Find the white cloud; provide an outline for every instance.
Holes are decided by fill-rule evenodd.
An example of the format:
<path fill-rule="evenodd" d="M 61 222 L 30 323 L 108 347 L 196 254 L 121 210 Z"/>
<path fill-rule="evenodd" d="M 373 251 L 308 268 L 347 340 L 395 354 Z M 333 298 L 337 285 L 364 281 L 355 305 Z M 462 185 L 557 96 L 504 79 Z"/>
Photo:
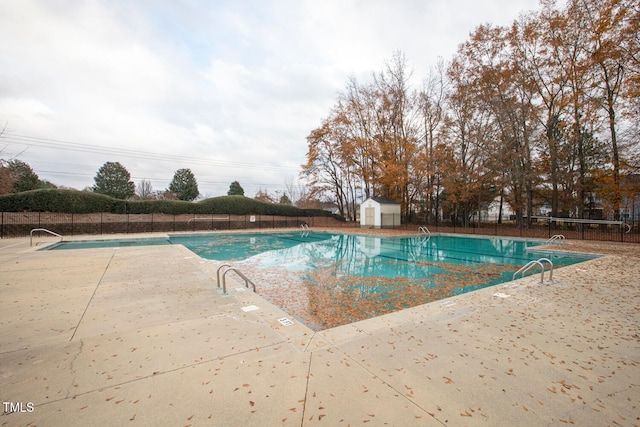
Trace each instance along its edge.
<path fill-rule="evenodd" d="M 167 188 L 175 170 L 186 167 L 192 168 L 203 193 L 211 196 L 225 194 L 231 181 L 238 179 L 251 197 L 259 187 L 282 191 L 286 177 L 297 176 L 297 167 L 305 161 L 306 136 L 327 114 L 350 74 L 364 80 L 380 70 L 396 49 L 405 52 L 418 84 L 439 55 L 449 59 L 475 26 L 486 21 L 507 25 L 523 10 L 537 7 L 536 0 L 393 0 L 293 0 L 201 1 L 178 3 L 170 0 L 112 1 L 22 0 L 0 2 L 0 123 L 8 122 L 9 133 L 79 143 L 88 151 L 63 150 L 20 144 L 17 140 L 5 137 L 3 154 L 22 152 L 21 158 L 32 165 L 41 178 L 76 188 L 92 185 L 95 172 L 106 161 L 121 161 L 134 177 L 151 179 L 155 189 Z M 127 150 L 173 155 L 173 159 L 129 155 Z M 113 153 L 88 152 L 92 146 L 108 147 Z"/>

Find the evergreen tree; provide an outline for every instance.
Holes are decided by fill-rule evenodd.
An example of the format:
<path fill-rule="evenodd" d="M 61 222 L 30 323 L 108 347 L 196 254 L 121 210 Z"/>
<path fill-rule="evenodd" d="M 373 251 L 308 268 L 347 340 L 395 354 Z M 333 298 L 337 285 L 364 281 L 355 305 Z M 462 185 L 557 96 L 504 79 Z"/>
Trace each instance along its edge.
<path fill-rule="evenodd" d="M 227 195 L 231 196 L 232 195 L 239 195 L 244 196 L 244 190 L 241 186 L 238 181 L 233 181 L 230 185 Z"/>
<path fill-rule="evenodd" d="M 134 182 L 130 180 L 130 174 L 125 167 L 118 162 L 106 162 L 98 171 L 94 179 L 95 184 L 92 190 L 97 193 L 103 194 L 120 199 L 130 199 L 135 193 L 135 186 Z"/>
<path fill-rule="evenodd" d="M 288 197 L 286 193 L 284 193 L 280 198 L 279 204 L 286 205 L 292 205 L 291 199 Z"/>
<path fill-rule="evenodd" d="M 179 200 L 190 201 L 196 199 L 199 195 L 198 185 L 195 177 L 191 170 L 183 168 L 176 171 L 173 178 L 172 182 L 170 183 L 169 190 L 175 194 Z"/>

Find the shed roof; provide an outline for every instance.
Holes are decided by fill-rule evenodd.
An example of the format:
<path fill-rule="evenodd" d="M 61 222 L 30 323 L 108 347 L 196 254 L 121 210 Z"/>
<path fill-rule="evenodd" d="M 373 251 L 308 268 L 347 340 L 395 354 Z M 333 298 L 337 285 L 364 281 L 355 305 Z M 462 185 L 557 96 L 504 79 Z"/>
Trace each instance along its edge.
<path fill-rule="evenodd" d="M 378 197 L 371 197 L 370 199 L 377 202 L 381 204 L 389 204 L 394 205 L 398 205 L 400 204 L 390 198 Z"/>

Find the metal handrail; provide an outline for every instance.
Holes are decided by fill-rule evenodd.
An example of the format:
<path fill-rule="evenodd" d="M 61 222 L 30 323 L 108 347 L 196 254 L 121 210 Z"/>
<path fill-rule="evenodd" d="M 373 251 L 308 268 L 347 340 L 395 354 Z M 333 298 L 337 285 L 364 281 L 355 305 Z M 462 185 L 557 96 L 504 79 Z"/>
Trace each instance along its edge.
<path fill-rule="evenodd" d="M 221 281 L 220 274 L 220 270 L 226 267 L 232 267 L 232 265 L 227 263 L 225 263 L 218 267 L 216 274 L 217 278 L 217 287 L 220 288 Z"/>
<path fill-rule="evenodd" d="M 550 267 L 549 282 L 549 283 L 553 283 L 553 267 L 554 269 L 553 263 L 550 259 L 546 258 L 541 258 L 537 260 L 544 265 L 544 263 L 548 263 Z"/>
<path fill-rule="evenodd" d="M 547 258 L 539 258 L 541 259 L 531 261 L 526 264 L 513 274 L 512 280 L 515 280 L 517 275 L 521 273 L 523 278 L 527 271 L 536 266 L 536 265 L 540 267 L 541 271 L 541 276 L 540 283 L 544 285 L 544 274 L 546 270 L 544 263 L 548 263 L 550 266 L 549 284 L 553 282 L 553 265 L 552 261 Z"/>
<path fill-rule="evenodd" d="M 58 237 L 60 238 L 60 242 L 61 241 L 63 240 L 63 236 L 50 230 L 43 228 L 35 228 L 37 229 L 32 229 L 30 232 L 30 246 L 34 245 L 33 244 L 32 242 L 33 238 L 33 233 L 36 231 L 42 231 Z"/>
<path fill-rule="evenodd" d="M 589 224 L 596 224 L 617 225 L 626 226 L 627 230 L 624 234 L 628 234 L 632 229 L 631 225 L 623 221 L 613 220 L 596 220 L 573 218 L 554 217 L 538 216 L 531 216 L 531 218 L 536 219 L 542 219 L 551 221 L 564 222 L 578 223 Z"/>
<path fill-rule="evenodd" d="M 256 292 L 256 285 L 241 272 L 241 271 L 234 267 L 230 267 L 223 273 L 222 278 L 223 293 L 227 294 L 226 293 L 226 274 L 230 271 L 232 271 L 236 273 L 239 277 L 243 279 L 247 288 L 249 287 L 249 284 L 251 284 L 254 292 Z"/>
<path fill-rule="evenodd" d="M 250 283 L 255 293 L 256 291 L 256 285 L 249 279 L 238 269 L 230 265 L 225 263 L 220 266 L 217 271 L 217 285 L 220 289 L 220 271 L 226 267 L 226 268 L 222 274 L 222 283 L 223 293 L 225 294 L 227 293 L 226 288 L 226 274 L 230 271 L 235 272 L 245 283 L 245 285 L 248 289 Z"/>
<path fill-rule="evenodd" d="M 193 221 L 212 221 L 212 218 L 207 218 L 203 217 L 201 218 L 195 217 L 197 218 L 192 218 L 187 221 L 188 224 L 192 222 Z"/>
<path fill-rule="evenodd" d="M 565 236 L 561 234 L 557 234 L 545 241 L 545 244 L 550 244 L 557 240 L 561 242 L 559 243 L 562 244 L 565 239 Z"/>
<path fill-rule="evenodd" d="M 540 266 L 541 270 L 541 279 L 540 283 L 543 284 L 544 282 L 544 274 L 545 268 L 543 264 L 539 261 L 535 260 L 529 262 L 513 274 L 512 280 L 515 280 L 516 276 L 520 273 L 522 273 L 523 278 L 525 273 L 536 265 Z"/>
<path fill-rule="evenodd" d="M 424 226 L 420 226 L 418 229 L 418 232 L 420 232 L 424 234 L 430 235 L 431 234 L 428 228 Z"/>

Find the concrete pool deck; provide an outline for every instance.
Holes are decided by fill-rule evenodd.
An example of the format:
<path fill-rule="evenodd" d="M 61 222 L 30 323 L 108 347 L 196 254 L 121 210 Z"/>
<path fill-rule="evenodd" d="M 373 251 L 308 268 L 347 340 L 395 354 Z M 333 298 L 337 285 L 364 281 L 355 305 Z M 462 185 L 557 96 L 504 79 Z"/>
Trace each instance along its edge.
<path fill-rule="evenodd" d="M 441 426 L 640 425 L 640 245 L 567 241 L 564 250 L 607 254 L 599 259 L 554 270 L 554 284 L 539 285 L 539 275 L 330 330 L 314 332 L 294 320 L 288 327 L 279 322 L 288 315 L 230 278 L 228 296 L 216 289 L 216 263 L 202 260 L 181 245 L 38 252 L 26 239 L 0 239 L 0 396 L 3 402 L 2 426 L 146 425 L 204 426 L 341 425 Z"/>

